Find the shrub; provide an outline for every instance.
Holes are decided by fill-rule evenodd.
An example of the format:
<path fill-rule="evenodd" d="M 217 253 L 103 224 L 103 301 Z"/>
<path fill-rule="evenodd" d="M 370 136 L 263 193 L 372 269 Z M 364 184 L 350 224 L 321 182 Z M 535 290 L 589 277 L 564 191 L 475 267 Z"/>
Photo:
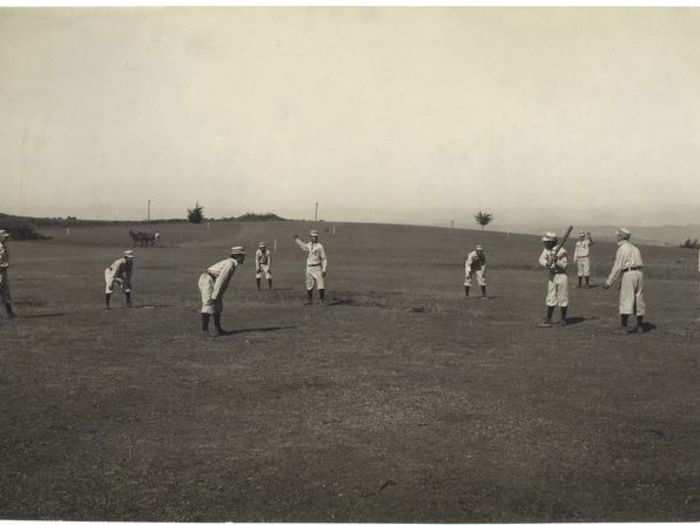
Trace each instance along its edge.
<path fill-rule="evenodd" d="M 204 207 L 200 205 L 197 201 L 193 209 L 188 209 L 187 214 L 188 221 L 191 223 L 198 224 L 202 222 L 205 218 L 203 213 Z"/>

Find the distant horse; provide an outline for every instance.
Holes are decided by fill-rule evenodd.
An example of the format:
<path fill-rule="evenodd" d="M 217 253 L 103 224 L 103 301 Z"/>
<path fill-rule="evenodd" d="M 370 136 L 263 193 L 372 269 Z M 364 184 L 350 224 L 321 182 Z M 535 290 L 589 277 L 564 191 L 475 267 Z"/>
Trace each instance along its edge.
<path fill-rule="evenodd" d="M 160 235 L 159 231 L 154 233 L 129 230 L 129 234 L 135 247 L 137 244 L 141 247 L 145 247 L 154 246 L 159 241 Z"/>

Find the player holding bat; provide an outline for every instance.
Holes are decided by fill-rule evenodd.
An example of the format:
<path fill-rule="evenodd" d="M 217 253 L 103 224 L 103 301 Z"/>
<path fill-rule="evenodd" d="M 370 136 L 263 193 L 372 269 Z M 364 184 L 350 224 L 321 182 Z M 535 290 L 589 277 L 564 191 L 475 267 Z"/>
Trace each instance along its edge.
<path fill-rule="evenodd" d="M 570 225 L 561 243 L 558 243 L 558 239 L 556 234 L 552 232 L 547 232 L 542 239 L 545 248 L 539 258 L 539 264 L 548 270 L 548 279 L 546 299 L 546 320 L 539 325 L 541 327 L 552 327 L 552 317 L 556 306 L 559 306 L 561 313 L 561 318 L 560 325 L 567 326 L 568 291 L 568 277 L 566 273 L 568 265 L 568 259 L 566 251 L 563 247 L 572 231 L 572 227 Z"/>

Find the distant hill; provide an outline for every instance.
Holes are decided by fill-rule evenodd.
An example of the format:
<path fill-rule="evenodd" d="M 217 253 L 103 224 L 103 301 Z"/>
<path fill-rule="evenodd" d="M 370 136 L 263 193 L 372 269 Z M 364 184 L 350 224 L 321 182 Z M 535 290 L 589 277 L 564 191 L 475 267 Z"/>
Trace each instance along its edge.
<path fill-rule="evenodd" d="M 62 217 L 43 217 L 21 216 L 11 215 L 0 213 L 0 219 L 9 224 L 9 220 L 33 225 L 37 227 L 57 226 L 62 227 L 72 226 L 123 225 L 143 224 L 147 222 L 142 220 L 113 220 L 81 219 L 72 216 Z M 217 222 L 222 221 L 226 222 L 230 221 L 251 222 L 282 221 L 288 220 L 273 213 L 265 213 L 261 214 L 248 212 L 242 215 L 218 218 L 207 218 L 206 221 L 210 221 Z M 187 218 L 171 218 L 169 219 L 160 219 L 148 221 L 148 224 L 168 224 L 187 223 Z"/>

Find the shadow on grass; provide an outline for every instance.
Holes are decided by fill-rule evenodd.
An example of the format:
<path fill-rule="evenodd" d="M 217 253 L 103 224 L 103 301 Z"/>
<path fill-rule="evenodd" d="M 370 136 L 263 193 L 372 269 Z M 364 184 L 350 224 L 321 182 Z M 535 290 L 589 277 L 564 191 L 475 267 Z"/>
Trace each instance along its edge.
<path fill-rule="evenodd" d="M 244 333 L 259 332 L 268 332 L 284 330 L 292 330 L 298 328 L 295 326 L 274 326 L 268 327 L 247 328 L 235 330 L 226 330 L 225 333 L 221 334 L 223 336 L 231 336 Z"/>
<path fill-rule="evenodd" d="M 62 317 L 68 315 L 65 313 L 42 313 L 38 314 L 17 314 L 16 319 L 28 319 L 43 318 Z"/>
<path fill-rule="evenodd" d="M 174 307 L 174 305 L 168 304 L 147 304 L 143 305 L 138 305 L 133 307 L 133 309 L 150 309 L 163 308 L 167 308 Z"/>
<path fill-rule="evenodd" d="M 645 333 L 655 330 L 657 328 L 655 324 L 647 322 L 643 322 L 642 325 L 642 332 Z"/>

